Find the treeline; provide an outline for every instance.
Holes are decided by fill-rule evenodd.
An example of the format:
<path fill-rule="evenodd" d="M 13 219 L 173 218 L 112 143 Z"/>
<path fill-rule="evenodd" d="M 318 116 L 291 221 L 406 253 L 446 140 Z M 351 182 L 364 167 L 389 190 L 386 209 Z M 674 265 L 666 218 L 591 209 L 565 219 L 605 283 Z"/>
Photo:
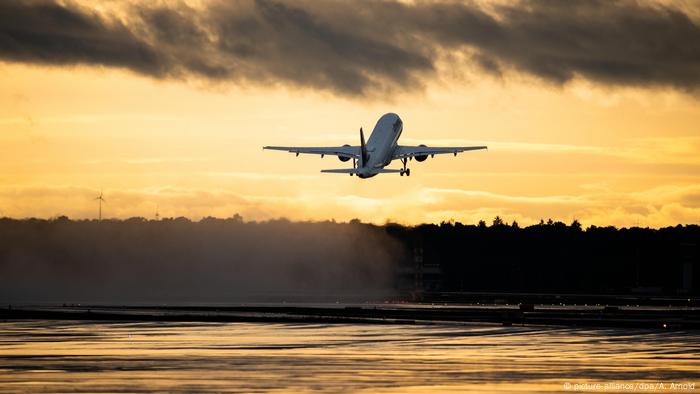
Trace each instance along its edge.
<path fill-rule="evenodd" d="M 428 285 L 424 290 L 447 292 L 496 292 L 618 294 L 698 294 L 700 226 L 681 225 L 659 229 L 599 227 L 593 226 L 583 229 L 577 221 L 567 224 L 553 220 L 525 227 L 496 218 L 488 224 L 466 225 L 459 223 L 428 224 L 416 226 L 362 224 L 357 219 L 349 223 L 323 222 L 291 222 L 283 219 L 260 222 L 247 222 L 236 216 L 228 219 L 205 218 L 197 222 L 182 218 L 155 220 L 136 218 L 124 220 L 73 220 L 63 217 L 50 220 L 32 219 L 0 219 L 0 301 L 101 302 L 211 302 L 322 300 L 326 301 L 377 300 L 398 295 L 418 272 L 417 261 L 430 269 L 422 277 Z"/>
<path fill-rule="evenodd" d="M 447 291 L 613 294 L 698 294 L 700 266 L 698 247 L 700 243 L 700 225 L 681 225 L 659 229 L 641 228 L 589 227 L 584 230 L 577 220 L 568 225 L 562 222 L 550 220 L 522 228 L 516 223 L 506 224 L 497 216 L 489 226 L 483 221 L 476 225 L 464 225 L 460 223 L 446 223 L 413 227 L 389 225 L 386 230 L 397 239 L 401 239 L 408 248 L 422 250 L 424 265 L 438 264 L 442 271 L 438 290 Z"/>

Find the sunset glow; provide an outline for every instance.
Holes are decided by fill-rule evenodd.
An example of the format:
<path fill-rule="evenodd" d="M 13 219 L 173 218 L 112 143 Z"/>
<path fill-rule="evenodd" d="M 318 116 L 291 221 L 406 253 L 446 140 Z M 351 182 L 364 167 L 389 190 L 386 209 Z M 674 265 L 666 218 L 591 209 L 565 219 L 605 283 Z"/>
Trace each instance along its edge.
<path fill-rule="evenodd" d="M 654 226 L 700 223 L 700 111 L 696 85 L 681 88 L 676 81 L 611 83 L 581 74 L 560 83 L 512 66 L 494 74 L 466 60 L 452 60 L 447 52 L 435 61 L 435 72 L 415 72 L 403 88 L 392 87 L 396 79 L 368 94 L 271 77 L 215 80 L 191 73 L 158 79 L 127 66 L 81 62 L 50 64 L 5 55 L 0 64 L 0 216 L 93 218 L 97 216 L 96 196 L 103 190 L 105 218 L 154 217 L 157 209 L 161 217 L 230 217 L 238 212 L 248 221 L 282 217 L 297 220 L 360 220 L 378 223 L 393 221 L 409 224 L 455 220 L 470 224 L 499 215 L 508 221 L 530 224 L 549 218 L 569 222 L 576 218 L 585 225 Z M 319 173 L 319 169 L 349 166 L 333 158 L 303 157 L 261 150 L 263 145 L 309 145 L 358 144 L 360 125 L 369 131 L 384 112 L 397 112 L 404 121 L 402 144 L 485 144 L 490 150 L 413 162 L 411 178 L 388 174 L 369 179 Z M 130 22 L 128 10 L 99 9 L 100 14 Z M 454 58 L 466 51 L 454 46 Z M 86 5 L 69 4 L 85 12 Z"/>

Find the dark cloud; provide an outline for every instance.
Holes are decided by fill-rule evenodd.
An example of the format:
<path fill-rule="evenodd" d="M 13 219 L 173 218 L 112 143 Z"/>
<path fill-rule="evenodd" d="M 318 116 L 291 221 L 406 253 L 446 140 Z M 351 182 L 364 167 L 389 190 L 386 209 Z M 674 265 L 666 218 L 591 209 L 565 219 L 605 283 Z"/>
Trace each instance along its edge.
<path fill-rule="evenodd" d="M 523 0 L 510 5 L 483 6 L 474 3 L 432 2 L 405 4 L 392 1 L 363 2 L 345 1 L 252 1 L 214 2 L 195 9 L 183 4 L 166 6 L 145 4 L 128 6 L 125 20 L 103 17 L 85 8 L 44 1 L 0 2 L 0 58 L 9 61 L 62 65 L 87 64 L 122 67 L 157 78 L 179 78 L 198 77 L 213 81 L 250 82 L 262 84 L 282 83 L 352 96 L 373 95 L 388 91 L 420 89 L 426 80 L 436 75 L 441 60 L 456 69 L 465 68 L 468 64 L 448 59 L 468 59 L 481 70 L 496 75 L 519 71 L 560 85 L 578 76 L 604 84 L 643 86 L 669 86 L 694 93 L 700 86 L 700 26 L 682 9 L 647 3 L 608 0 L 552 3 L 544 0 Z M 459 52 L 465 56 L 447 56 Z"/>
<path fill-rule="evenodd" d="M 161 76 L 166 65 L 162 63 L 161 55 L 155 48 L 137 37 L 122 23 L 115 21 L 109 22 L 88 11 L 77 9 L 71 9 L 49 2 L 2 1 L 0 5 L 0 58 L 4 60 L 45 64 L 65 65 L 74 64 L 90 64 L 123 67 L 148 75 Z"/>

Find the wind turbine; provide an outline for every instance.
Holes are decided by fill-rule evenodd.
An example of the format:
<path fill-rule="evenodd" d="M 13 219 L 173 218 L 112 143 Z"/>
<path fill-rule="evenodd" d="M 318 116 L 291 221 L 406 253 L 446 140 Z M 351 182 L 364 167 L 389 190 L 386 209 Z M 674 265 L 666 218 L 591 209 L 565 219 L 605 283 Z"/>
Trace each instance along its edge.
<path fill-rule="evenodd" d="M 157 222 L 160 218 L 159 212 L 158 209 L 158 204 L 156 207 L 155 218 L 155 219 Z"/>
<path fill-rule="evenodd" d="M 95 200 L 99 200 L 99 206 L 98 217 L 98 221 L 101 221 L 102 209 L 102 203 L 107 201 L 104 200 L 102 191 L 101 191 L 99 196 L 95 198 Z"/>

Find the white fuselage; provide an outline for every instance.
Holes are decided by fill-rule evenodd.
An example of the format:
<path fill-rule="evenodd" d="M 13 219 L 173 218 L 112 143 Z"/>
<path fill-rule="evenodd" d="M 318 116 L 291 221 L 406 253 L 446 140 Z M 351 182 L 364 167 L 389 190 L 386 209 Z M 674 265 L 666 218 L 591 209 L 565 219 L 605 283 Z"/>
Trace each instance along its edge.
<path fill-rule="evenodd" d="M 397 146 L 397 142 L 403 129 L 403 122 L 397 114 L 391 113 L 387 113 L 378 120 L 366 144 L 368 159 L 366 163 L 360 161 L 357 169 L 358 171 L 357 175 L 361 178 L 368 178 L 377 175 L 381 169 L 390 164 L 392 160 L 393 154 Z"/>

